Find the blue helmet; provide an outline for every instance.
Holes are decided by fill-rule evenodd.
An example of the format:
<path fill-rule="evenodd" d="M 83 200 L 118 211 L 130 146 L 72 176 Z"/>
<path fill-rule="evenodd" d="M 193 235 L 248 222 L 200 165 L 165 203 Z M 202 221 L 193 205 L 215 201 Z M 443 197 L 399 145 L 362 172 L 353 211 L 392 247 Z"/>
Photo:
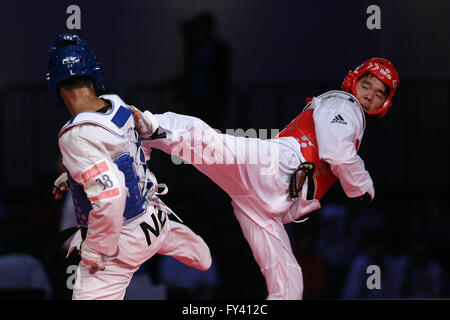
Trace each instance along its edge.
<path fill-rule="evenodd" d="M 65 33 L 59 35 L 49 48 L 49 61 L 48 72 L 46 76 L 49 91 L 53 93 L 57 93 L 58 89 L 57 85 L 60 81 L 68 79 L 75 76 L 88 76 L 92 78 L 94 84 L 95 90 L 104 89 L 103 74 L 101 63 L 97 62 L 94 52 L 89 47 L 86 41 L 74 34 L 70 33 Z"/>

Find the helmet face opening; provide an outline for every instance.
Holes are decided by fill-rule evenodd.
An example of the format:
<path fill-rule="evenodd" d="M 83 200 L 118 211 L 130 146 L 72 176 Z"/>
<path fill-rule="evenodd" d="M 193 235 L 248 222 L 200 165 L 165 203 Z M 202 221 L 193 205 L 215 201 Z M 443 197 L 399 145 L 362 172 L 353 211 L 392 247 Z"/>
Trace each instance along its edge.
<path fill-rule="evenodd" d="M 379 109 L 372 111 L 364 111 L 369 114 L 379 114 L 379 118 L 384 116 L 392 105 L 392 100 L 399 82 L 399 75 L 393 64 L 387 60 L 382 58 L 372 58 L 365 61 L 353 71 L 349 71 L 344 80 L 341 86 L 342 90 L 356 94 L 356 85 L 359 79 L 367 73 L 374 75 L 379 80 L 384 83 L 389 90 L 389 94 L 384 103 Z"/>
<path fill-rule="evenodd" d="M 58 93 L 58 83 L 69 78 L 77 76 L 87 76 L 92 78 L 94 84 L 95 90 L 104 89 L 103 77 L 103 73 L 101 65 L 96 59 L 94 52 L 89 47 L 86 41 L 74 34 L 68 33 L 59 35 L 49 48 L 49 61 L 48 72 L 46 76 L 49 91 L 53 93 Z"/>

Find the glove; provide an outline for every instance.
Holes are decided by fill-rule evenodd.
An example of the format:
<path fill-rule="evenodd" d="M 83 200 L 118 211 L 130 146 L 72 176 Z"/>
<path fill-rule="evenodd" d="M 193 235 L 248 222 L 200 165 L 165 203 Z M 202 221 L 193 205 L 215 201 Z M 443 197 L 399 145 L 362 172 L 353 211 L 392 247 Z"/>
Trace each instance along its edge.
<path fill-rule="evenodd" d="M 365 205 L 366 205 L 370 204 L 373 200 L 375 193 L 374 187 L 372 186 L 369 190 L 369 191 L 365 193 L 361 196 L 359 198 L 361 202 Z"/>
<path fill-rule="evenodd" d="M 367 205 L 371 203 L 373 199 L 367 191 L 366 193 L 359 197 L 359 200 L 365 205 Z"/>
<path fill-rule="evenodd" d="M 87 246 L 84 241 L 83 241 L 81 245 L 81 257 L 83 262 L 88 265 L 92 266 L 92 267 L 101 271 L 105 270 L 104 261 L 104 255 L 99 252 Z"/>
<path fill-rule="evenodd" d="M 133 112 L 133 115 L 135 119 L 135 129 L 139 134 L 142 139 L 149 139 L 152 135 L 158 128 L 159 124 L 155 116 L 151 112 L 147 111 L 143 113 L 133 106 L 130 106 L 130 108 Z"/>
<path fill-rule="evenodd" d="M 55 180 L 54 185 L 54 187 L 52 193 L 54 196 L 56 200 L 58 200 L 62 198 L 62 196 L 63 192 L 69 189 L 67 181 L 68 181 L 68 177 L 66 172 L 62 174 Z"/>

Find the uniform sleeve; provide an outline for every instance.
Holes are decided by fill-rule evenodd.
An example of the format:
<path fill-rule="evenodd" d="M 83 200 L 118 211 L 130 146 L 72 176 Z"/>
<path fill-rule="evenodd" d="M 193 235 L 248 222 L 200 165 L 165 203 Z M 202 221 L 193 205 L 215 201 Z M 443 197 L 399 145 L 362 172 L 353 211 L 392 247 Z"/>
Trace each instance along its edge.
<path fill-rule="evenodd" d="M 92 209 L 89 214 L 87 235 L 85 241 L 89 247 L 109 256 L 117 252 L 119 237 L 123 221 L 123 213 L 125 208 L 127 191 L 123 174 L 112 160 L 107 149 L 101 142 L 101 135 L 109 134 L 104 129 L 91 125 L 83 125 L 72 128 L 61 137 L 59 142 L 64 165 L 74 180 L 83 187 L 88 199 L 91 203 Z"/>
<path fill-rule="evenodd" d="M 365 169 L 364 163 L 357 153 L 355 144 L 358 137 L 362 136 L 363 126 L 363 116 L 357 106 L 350 102 L 342 99 L 334 98 L 336 99 L 329 99 L 316 108 L 313 115 L 315 124 L 317 141 L 319 150 L 319 157 L 328 163 L 333 173 L 339 180 L 344 191 L 348 197 L 352 198 L 360 196 L 373 189 L 373 183 L 369 174 Z"/>
<path fill-rule="evenodd" d="M 190 153 L 199 150 L 193 148 L 195 143 L 200 143 L 196 139 L 196 137 L 214 137 L 218 134 L 200 119 L 190 116 L 182 115 L 171 112 L 167 112 L 163 114 L 154 114 L 159 124 L 158 134 L 164 134 L 164 138 L 151 139 L 142 141 L 145 147 L 158 149 L 169 154 L 179 155 L 188 162 L 192 164 L 192 159 L 197 159 L 197 156 L 201 158 L 203 155 L 194 155 Z"/>

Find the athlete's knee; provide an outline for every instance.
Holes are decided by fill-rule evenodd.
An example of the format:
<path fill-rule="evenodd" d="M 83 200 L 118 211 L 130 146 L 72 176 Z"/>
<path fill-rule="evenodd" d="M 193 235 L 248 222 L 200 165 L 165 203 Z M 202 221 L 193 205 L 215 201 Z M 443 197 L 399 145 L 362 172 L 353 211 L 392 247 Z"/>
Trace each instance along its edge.
<path fill-rule="evenodd" d="M 211 266 L 212 262 L 212 259 L 209 255 L 208 259 L 203 260 L 199 267 L 199 270 L 204 271 L 208 270 Z"/>
<path fill-rule="evenodd" d="M 209 269 L 212 263 L 212 259 L 210 250 L 208 246 L 204 240 L 197 235 L 194 243 L 193 241 L 193 245 L 190 250 L 191 252 L 190 257 L 191 255 L 192 262 L 189 264 L 199 270 L 204 271 Z"/>
<path fill-rule="evenodd" d="M 212 259 L 210 251 L 208 246 L 205 243 L 205 248 L 202 250 L 199 261 L 199 265 L 198 269 L 204 271 L 208 270 L 211 266 L 212 262 Z"/>

